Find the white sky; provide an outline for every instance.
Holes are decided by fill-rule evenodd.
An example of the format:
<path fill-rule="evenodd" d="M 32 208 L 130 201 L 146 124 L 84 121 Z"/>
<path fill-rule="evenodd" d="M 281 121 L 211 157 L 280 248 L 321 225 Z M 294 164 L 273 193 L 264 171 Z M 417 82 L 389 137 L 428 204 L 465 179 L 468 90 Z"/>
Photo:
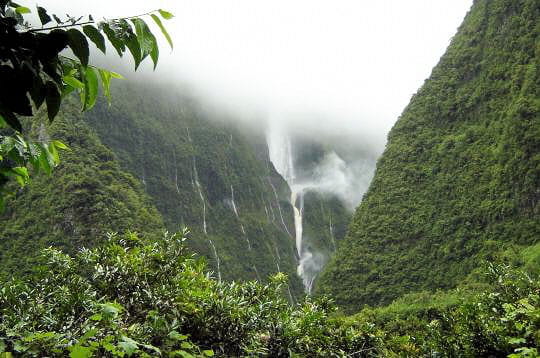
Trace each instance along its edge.
<path fill-rule="evenodd" d="M 228 108 L 243 111 L 257 109 L 272 119 L 281 120 L 299 127 L 327 133 L 343 133 L 359 140 L 369 142 L 376 151 L 381 151 L 388 131 L 410 99 L 431 72 L 472 4 L 472 0 L 265 0 L 245 0 L 113 1 L 97 0 L 89 1 L 41 0 L 40 5 L 60 13 L 104 15 L 114 17 L 138 14 L 157 8 L 163 8 L 174 13 L 175 19 L 164 22 L 172 35 L 175 47 L 171 54 L 164 40 L 157 73 L 189 83 L 203 97 Z M 18 1 L 29 6 L 34 1 Z"/>

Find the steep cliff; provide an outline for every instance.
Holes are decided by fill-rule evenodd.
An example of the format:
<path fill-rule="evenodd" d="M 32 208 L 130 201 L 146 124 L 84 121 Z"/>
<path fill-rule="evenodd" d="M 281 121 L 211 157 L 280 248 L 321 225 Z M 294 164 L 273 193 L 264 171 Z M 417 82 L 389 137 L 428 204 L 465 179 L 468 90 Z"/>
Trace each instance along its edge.
<path fill-rule="evenodd" d="M 454 287 L 485 260 L 492 260 L 508 250 L 523 248 L 538 242 L 540 238 L 539 206 L 540 170 L 540 3 L 536 0 L 476 0 L 440 62 L 407 107 L 389 134 L 387 147 L 379 161 L 374 179 L 355 215 L 346 238 L 321 278 L 318 292 L 330 294 L 351 312 L 365 304 L 384 304 L 403 294 L 415 291 Z"/>

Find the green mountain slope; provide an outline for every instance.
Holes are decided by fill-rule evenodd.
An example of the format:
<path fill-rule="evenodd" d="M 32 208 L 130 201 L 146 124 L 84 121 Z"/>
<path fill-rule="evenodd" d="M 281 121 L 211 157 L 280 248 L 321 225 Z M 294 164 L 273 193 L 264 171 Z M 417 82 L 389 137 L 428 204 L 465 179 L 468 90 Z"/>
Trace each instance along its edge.
<path fill-rule="evenodd" d="M 225 121 L 225 115 L 207 112 L 191 99 L 177 94 L 150 81 L 145 83 L 129 82 L 118 84 L 114 90 L 115 95 L 111 108 L 100 102 L 94 110 L 85 115 L 85 119 L 103 141 L 117 156 L 122 168 L 139 179 L 161 215 L 168 230 L 177 231 L 186 225 L 192 232 L 188 243 L 195 252 L 206 256 L 217 277 L 224 279 L 264 279 L 279 270 L 288 273 L 291 278 L 293 290 L 298 293 L 302 291 L 300 282 L 296 276 L 296 262 L 293 236 L 292 209 L 288 201 L 289 191 L 287 184 L 277 173 L 269 161 L 264 137 L 251 137 Z"/>
<path fill-rule="evenodd" d="M 72 254 L 81 247 L 92 247 L 104 240 L 106 232 L 122 232 L 129 230 L 150 234 L 154 234 L 162 230 L 163 222 L 158 212 L 144 193 L 142 186 L 133 176 L 121 170 L 112 152 L 102 144 L 94 132 L 81 120 L 78 107 L 67 103 L 62 114 L 55 121 L 49 131 L 49 135 L 69 145 L 70 150 L 62 152 L 62 164 L 52 173 L 54 177 L 43 175 L 36 175 L 28 186 L 17 193 L 16 197 L 9 201 L 6 212 L 0 216 L 0 275 L 27 270 L 41 249 L 50 246 L 54 246 Z M 43 132 L 42 128 L 36 131 Z"/>
<path fill-rule="evenodd" d="M 536 0 L 477 0 L 431 76 L 413 98 L 389 134 L 387 147 L 379 161 L 374 179 L 355 215 L 346 238 L 321 278 L 318 292 L 330 294 L 349 311 L 356 310 L 364 304 L 384 304 L 403 294 L 420 290 L 454 287 L 485 259 L 490 260 L 511 247 L 526 247 L 540 241 L 539 198 L 540 176 L 540 3 Z"/>

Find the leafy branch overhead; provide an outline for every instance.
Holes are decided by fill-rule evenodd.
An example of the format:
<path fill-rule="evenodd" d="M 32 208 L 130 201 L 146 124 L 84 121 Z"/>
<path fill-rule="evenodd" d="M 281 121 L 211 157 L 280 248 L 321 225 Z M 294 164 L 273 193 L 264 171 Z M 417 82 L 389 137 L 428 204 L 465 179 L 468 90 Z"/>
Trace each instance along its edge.
<path fill-rule="evenodd" d="M 53 121 L 59 111 L 63 98 L 74 91 L 79 93 L 83 112 L 93 107 L 97 99 L 100 81 L 103 94 L 110 103 L 111 98 L 110 89 L 111 79 L 123 77 L 111 71 L 89 65 L 90 49 L 89 43 L 93 43 L 98 50 L 105 54 L 108 41 L 121 57 L 128 51 L 134 59 L 135 71 L 148 56 L 156 67 L 159 56 L 159 49 L 157 39 L 144 19 L 149 19 L 156 24 L 171 47 L 173 43 L 162 21 L 174 17 L 171 13 L 161 9 L 135 16 L 97 21 L 91 16 L 76 18 L 68 15 L 64 20 L 54 14 L 49 14 L 45 8 L 37 6 L 37 14 L 41 23 L 40 27 L 32 27 L 23 17 L 33 11 L 12 1 L 0 0 L 0 84 L 0 167 L 0 208 L 2 203 L 2 192 L 5 183 L 9 177 L 15 176 L 20 183 L 25 183 L 29 177 L 24 169 L 28 163 L 37 163 L 34 169 L 48 171 L 58 163 L 56 149 L 64 149 L 65 145 L 34 144 L 24 138 L 20 116 L 33 116 L 42 106 L 46 107 L 49 120 Z M 67 56 L 64 50 L 70 50 L 75 58 Z M 48 159 L 46 168 L 43 158 Z"/>

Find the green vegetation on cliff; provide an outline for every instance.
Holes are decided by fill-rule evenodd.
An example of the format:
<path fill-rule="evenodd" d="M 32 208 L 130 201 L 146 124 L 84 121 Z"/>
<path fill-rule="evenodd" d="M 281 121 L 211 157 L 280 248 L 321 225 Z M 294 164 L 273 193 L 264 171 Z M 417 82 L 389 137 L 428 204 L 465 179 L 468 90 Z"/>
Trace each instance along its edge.
<path fill-rule="evenodd" d="M 225 114 L 207 112 L 191 97 L 178 95 L 174 89 L 148 82 L 125 81 L 114 88 L 115 97 L 111 107 L 104 102 L 98 102 L 94 110 L 85 114 L 85 120 L 96 132 L 102 141 L 115 153 L 122 168 L 139 179 L 163 218 L 166 228 L 172 232 L 187 226 L 192 234 L 188 244 L 195 252 L 206 256 L 217 277 L 224 279 L 262 279 L 279 271 L 285 272 L 291 276 L 293 293 L 301 294 L 301 285 L 295 274 L 296 270 L 292 206 L 288 203 L 289 191 L 287 184 L 277 173 L 269 161 L 264 138 L 251 138 L 225 120 Z"/>
<path fill-rule="evenodd" d="M 163 229 L 163 223 L 158 212 L 152 205 L 148 196 L 144 194 L 142 186 L 133 176 L 121 170 L 112 152 L 103 145 L 88 125 L 81 120 L 78 106 L 66 105 L 64 110 L 49 129 L 49 135 L 59 139 L 69 145 L 70 150 L 63 152 L 61 164 L 51 176 L 43 175 L 35 176 L 29 185 L 19 190 L 16 196 L 10 199 L 6 210 L 0 217 L 0 273 L 11 274 L 30 269 L 31 263 L 43 248 L 54 246 L 71 254 L 82 247 L 95 247 L 106 232 L 136 230 L 143 234 L 159 232 Z M 46 135 L 42 125 L 36 125 L 33 131 L 42 136 Z"/>
<path fill-rule="evenodd" d="M 485 260 L 491 260 L 512 250 L 520 250 L 538 242 L 540 235 L 538 196 L 540 180 L 540 3 L 536 0 L 477 0 L 430 77 L 412 100 L 389 134 L 387 147 L 379 161 L 374 179 L 354 217 L 347 236 L 320 279 L 319 292 L 330 294 L 349 311 L 359 310 L 364 304 L 381 305 L 409 292 L 455 287 Z"/>

